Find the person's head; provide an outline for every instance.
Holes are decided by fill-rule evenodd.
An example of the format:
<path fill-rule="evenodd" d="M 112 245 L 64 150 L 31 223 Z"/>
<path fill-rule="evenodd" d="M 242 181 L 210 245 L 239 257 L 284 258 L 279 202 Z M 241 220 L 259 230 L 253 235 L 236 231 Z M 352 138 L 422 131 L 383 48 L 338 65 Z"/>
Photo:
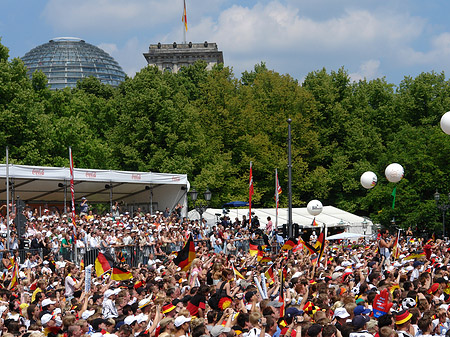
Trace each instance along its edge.
<path fill-rule="evenodd" d="M 121 337 L 131 337 L 133 333 L 132 328 L 128 325 L 124 324 L 119 328 L 118 332 L 118 336 Z"/>
<path fill-rule="evenodd" d="M 324 326 L 322 330 L 322 337 L 336 337 L 337 330 L 336 326 L 331 324 L 328 324 Z"/>
<path fill-rule="evenodd" d="M 396 332 L 390 327 L 386 326 L 379 328 L 379 336 L 382 337 L 392 337 L 394 336 Z"/>
<path fill-rule="evenodd" d="M 400 311 L 395 317 L 395 323 L 398 331 L 399 330 L 409 330 L 409 329 L 411 322 L 412 314 L 407 310 L 402 310 L 404 311 Z"/>
<path fill-rule="evenodd" d="M 229 327 L 226 327 L 221 325 L 217 325 L 213 327 L 210 332 L 211 337 L 228 337 L 228 333 L 232 331 L 231 330 Z"/>
<path fill-rule="evenodd" d="M 428 317 L 426 316 L 424 317 L 418 321 L 418 326 L 419 328 L 422 332 L 422 334 L 430 334 L 432 330 L 432 321 L 431 317 Z"/>
<path fill-rule="evenodd" d="M 190 328 L 190 324 L 191 318 L 189 317 L 182 316 L 178 316 L 174 321 L 174 326 L 177 331 L 183 330 L 185 332 L 189 332 Z"/>
<path fill-rule="evenodd" d="M 307 332 L 307 336 L 312 337 L 322 337 L 322 331 L 323 327 L 321 325 L 316 323 L 317 324 L 313 324 L 308 328 Z"/>
<path fill-rule="evenodd" d="M 68 327 L 67 332 L 68 337 L 79 337 L 83 335 L 83 331 L 81 327 L 78 325 L 72 325 Z"/>
<path fill-rule="evenodd" d="M 259 320 L 260 320 L 262 316 L 260 312 L 251 312 L 249 316 L 249 321 L 252 326 L 255 327 L 259 326 Z"/>

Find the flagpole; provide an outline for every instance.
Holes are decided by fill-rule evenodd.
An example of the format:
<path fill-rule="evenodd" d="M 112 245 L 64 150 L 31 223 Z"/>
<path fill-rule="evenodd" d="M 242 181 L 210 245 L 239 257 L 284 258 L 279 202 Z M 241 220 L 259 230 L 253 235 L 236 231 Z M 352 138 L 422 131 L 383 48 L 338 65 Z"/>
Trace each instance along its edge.
<path fill-rule="evenodd" d="M 276 211 L 275 226 L 275 230 L 278 230 L 278 215 L 279 199 L 278 188 L 278 184 L 277 167 L 275 170 L 275 189 L 276 207 Z"/>
<path fill-rule="evenodd" d="M 252 217 L 251 210 L 251 201 L 253 193 L 253 182 L 252 167 L 252 163 L 250 160 L 250 169 L 249 194 L 249 220 L 248 218 L 249 223 L 249 227 L 250 229 L 252 224 L 251 221 Z"/>
<path fill-rule="evenodd" d="M 74 234 L 74 239 L 76 238 L 77 232 L 76 234 L 75 215 L 75 210 L 74 189 L 74 168 L 72 152 L 70 145 L 69 147 L 69 151 L 70 171 L 70 179 L 71 177 L 70 184 L 71 195 L 72 213 L 72 226 Z M 75 243 L 75 240 L 73 240 L 74 260 L 76 264 L 77 262 L 77 251 Z"/>
<path fill-rule="evenodd" d="M 9 202 L 9 149 L 7 145 L 6 150 L 6 184 L 7 192 L 6 197 L 7 203 L 6 207 L 7 211 L 7 249 L 9 252 L 10 246 L 10 221 Z"/>
<path fill-rule="evenodd" d="M 287 223 L 288 231 L 288 237 L 293 237 L 292 215 L 292 172 L 291 139 L 291 123 L 292 121 L 290 117 L 287 121 L 288 123 L 288 225 Z"/>

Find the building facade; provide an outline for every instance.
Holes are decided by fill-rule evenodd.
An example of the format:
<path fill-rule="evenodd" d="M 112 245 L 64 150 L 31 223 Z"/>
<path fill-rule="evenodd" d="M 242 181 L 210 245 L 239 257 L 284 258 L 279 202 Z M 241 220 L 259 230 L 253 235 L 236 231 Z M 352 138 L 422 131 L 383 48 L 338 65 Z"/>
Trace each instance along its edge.
<path fill-rule="evenodd" d="M 190 43 L 178 44 L 175 42 L 172 44 L 151 44 L 147 53 L 143 53 L 149 65 L 156 66 L 162 71 L 168 71 L 176 73 L 183 67 L 191 65 L 200 60 L 205 61 L 209 70 L 216 64 L 223 63 L 223 55 L 222 51 L 219 51 L 216 43 L 210 43 L 206 41 L 203 43 Z"/>

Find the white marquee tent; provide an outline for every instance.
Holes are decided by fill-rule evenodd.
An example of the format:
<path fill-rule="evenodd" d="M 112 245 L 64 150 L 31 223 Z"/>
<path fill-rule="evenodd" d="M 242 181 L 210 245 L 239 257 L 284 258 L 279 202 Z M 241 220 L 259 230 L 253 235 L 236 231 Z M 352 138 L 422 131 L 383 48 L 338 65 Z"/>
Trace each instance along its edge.
<path fill-rule="evenodd" d="M 163 210 L 167 207 L 172 210 L 177 204 L 183 205 L 184 214 L 187 207 L 187 193 L 190 187 L 187 175 L 149 172 L 138 172 L 88 169 L 74 168 L 74 190 L 75 199 L 77 206 L 84 195 L 91 203 L 108 203 L 112 200 L 122 202 L 127 209 L 140 207 L 144 211 L 150 211 Z M 70 188 L 70 168 L 15 165 L 9 164 L 9 170 L 11 199 L 17 197 L 30 204 L 62 204 L 65 200 L 69 206 L 71 197 Z M 6 164 L 1 164 L 0 169 L 0 202 L 6 202 Z"/>
<path fill-rule="evenodd" d="M 319 226 L 326 224 L 327 228 L 334 227 L 344 227 L 348 232 L 370 235 L 374 232 L 373 224 L 371 220 L 345 211 L 332 206 L 324 206 L 322 211 L 319 215 L 315 217 L 316 221 Z M 306 208 L 292 208 L 292 216 L 293 222 L 298 224 L 304 228 L 311 228 L 314 216 L 310 215 Z M 252 211 L 258 218 L 262 227 L 267 224 L 267 216 L 271 217 L 273 224 L 275 224 L 276 212 L 275 208 L 266 209 L 252 208 Z M 205 218 L 209 225 L 214 225 L 223 214 L 223 210 L 209 208 L 203 214 L 203 218 Z M 230 209 L 228 215 L 232 222 L 237 217 L 241 220 L 244 214 L 248 219 L 248 208 L 239 208 L 237 209 Z M 288 219 L 288 208 L 280 208 L 278 211 L 278 225 L 286 224 Z M 201 216 L 195 211 L 190 211 L 188 215 L 190 219 L 197 219 Z"/>

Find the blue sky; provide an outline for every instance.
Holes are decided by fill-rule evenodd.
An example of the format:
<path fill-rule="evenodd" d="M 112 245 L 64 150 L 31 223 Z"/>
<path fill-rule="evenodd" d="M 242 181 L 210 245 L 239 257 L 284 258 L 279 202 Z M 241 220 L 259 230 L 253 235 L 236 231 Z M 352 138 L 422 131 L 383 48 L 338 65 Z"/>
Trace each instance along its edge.
<path fill-rule="evenodd" d="M 450 2 L 439 0 L 398 0 L 382 1 L 370 0 L 280 0 L 276 1 L 198 0 L 186 0 L 188 19 L 187 41 L 198 42 L 216 42 L 224 54 L 225 65 L 232 67 L 237 78 L 242 71 L 253 69 L 254 64 L 264 61 L 268 68 L 301 80 L 310 72 L 324 67 L 329 71 L 344 67 L 353 80 L 386 77 L 388 82 L 398 85 L 405 76 L 414 77 L 422 72 L 443 71 L 450 75 L 450 22 L 448 18 Z M 147 64 L 142 54 L 148 49 L 149 44 L 183 42 L 183 28 L 181 20 L 183 0 L 0 0 L 0 34 L 3 44 L 9 48 L 11 57 L 20 57 L 33 48 L 55 37 L 69 36 L 82 38 L 87 42 L 101 47 L 116 59 L 128 75 L 132 76 Z"/>

